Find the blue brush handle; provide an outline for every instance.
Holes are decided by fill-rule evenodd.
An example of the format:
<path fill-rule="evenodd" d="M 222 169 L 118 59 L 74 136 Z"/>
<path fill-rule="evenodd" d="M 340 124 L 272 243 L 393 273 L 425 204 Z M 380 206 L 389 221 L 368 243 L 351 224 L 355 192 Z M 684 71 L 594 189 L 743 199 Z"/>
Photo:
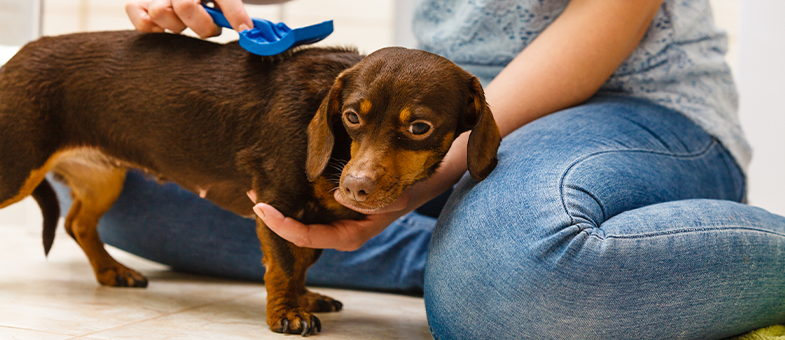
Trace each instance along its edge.
<path fill-rule="evenodd" d="M 333 24 L 331 20 L 318 24 L 300 28 L 297 28 L 293 30 L 282 22 L 275 24 L 265 19 L 251 18 L 254 24 L 253 28 L 239 32 L 240 37 L 239 42 L 240 46 L 250 52 L 258 55 L 267 56 L 276 55 L 296 46 L 318 42 L 332 33 L 333 29 Z M 232 29 L 231 25 L 220 10 L 202 5 L 218 26 Z"/>
<path fill-rule="evenodd" d="M 231 25 L 221 11 L 218 10 L 207 6 L 203 4 L 203 7 L 211 17 L 216 25 L 220 26 L 221 27 L 232 29 Z"/>
<path fill-rule="evenodd" d="M 265 38 L 269 38 L 268 41 L 273 42 L 270 40 L 274 39 L 277 40 L 290 31 L 292 30 L 283 23 L 275 24 L 270 21 L 264 19 L 252 18 L 254 25 L 253 29 L 258 29 L 263 32 L 261 36 Z M 225 16 L 220 10 L 203 5 L 203 7 L 211 17 L 216 25 L 226 28 L 232 29 L 231 25 L 228 21 Z"/>

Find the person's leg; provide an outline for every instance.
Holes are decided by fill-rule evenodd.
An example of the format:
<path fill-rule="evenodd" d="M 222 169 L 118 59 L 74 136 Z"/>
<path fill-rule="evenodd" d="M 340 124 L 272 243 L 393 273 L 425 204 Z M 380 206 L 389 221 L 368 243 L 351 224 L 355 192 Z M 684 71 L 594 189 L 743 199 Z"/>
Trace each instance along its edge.
<path fill-rule="evenodd" d="M 255 221 L 237 216 L 171 183 L 162 185 L 136 171 L 130 171 L 126 179 L 123 192 L 115 204 L 100 220 L 98 230 L 102 240 L 106 243 L 144 258 L 164 264 L 180 271 L 263 282 L 264 271 L 260 244 L 255 229 Z M 412 213 L 397 221 L 379 235 L 354 252 L 324 251 L 320 259 L 308 271 L 307 284 L 313 285 L 421 294 L 427 248 L 436 219 Z M 63 214 L 67 213 L 71 202 L 68 188 L 56 181 L 52 181 L 58 195 Z"/>
<path fill-rule="evenodd" d="M 464 177 L 442 213 L 431 241 L 425 277 L 425 298 L 429 322 L 435 339 L 624 339 L 721 338 L 785 320 L 785 218 L 734 201 L 743 201 L 744 177 L 723 146 L 681 115 L 646 102 L 622 97 L 601 97 L 575 108 L 559 112 L 525 126 L 502 140 L 497 168 L 481 183 Z"/>

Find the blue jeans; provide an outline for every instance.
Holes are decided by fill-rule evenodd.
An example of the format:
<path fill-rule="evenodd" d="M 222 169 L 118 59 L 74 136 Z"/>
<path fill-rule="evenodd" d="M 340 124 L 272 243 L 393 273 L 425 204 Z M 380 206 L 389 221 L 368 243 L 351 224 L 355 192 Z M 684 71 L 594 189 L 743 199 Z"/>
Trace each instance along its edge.
<path fill-rule="evenodd" d="M 717 141 L 680 114 L 645 101 L 617 96 L 598 97 L 580 106 L 550 115 L 525 126 L 503 139 L 497 168 L 484 182 L 474 182 L 468 175 L 458 184 L 438 221 L 415 212 L 407 215 L 355 252 L 326 251 L 308 273 L 308 283 L 313 285 L 417 293 L 424 290 L 429 323 L 436 339 L 580 338 L 613 339 L 719 338 L 785 321 L 785 218 L 743 204 L 745 178 L 727 151 Z M 252 221 L 239 218 L 173 185 L 160 186 L 132 172 L 119 200 L 100 222 L 99 232 L 106 243 L 183 271 L 262 281 L 264 268 L 260 265 L 261 253 Z M 62 200 L 67 205 L 66 188 L 58 188 Z"/>

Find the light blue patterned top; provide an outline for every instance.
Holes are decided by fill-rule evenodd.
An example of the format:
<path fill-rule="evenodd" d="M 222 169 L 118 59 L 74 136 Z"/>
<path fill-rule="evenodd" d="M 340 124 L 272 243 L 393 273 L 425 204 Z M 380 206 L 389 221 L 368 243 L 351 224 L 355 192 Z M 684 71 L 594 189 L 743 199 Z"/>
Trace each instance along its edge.
<path fill-rule="evenodd" d="M 715 27 L 709 0 L 665 0 L 638 47 L 601 88 L 600 93 L 619 93 L 648 99 L 681 112 L 718 139 L 734 156 L 742 169 L 747 169 L 751 156 L 751 150 L 745 139 L 737 118 L 738 96 L 730 70 L 723 57 L 727 49 L 727 35 Z M 562 13 L 570 0 L 421 0 L 415 13 L 414 32 L 421 48 L 447 57 L 478 77 L 485 86 L 522 50 Z"/>

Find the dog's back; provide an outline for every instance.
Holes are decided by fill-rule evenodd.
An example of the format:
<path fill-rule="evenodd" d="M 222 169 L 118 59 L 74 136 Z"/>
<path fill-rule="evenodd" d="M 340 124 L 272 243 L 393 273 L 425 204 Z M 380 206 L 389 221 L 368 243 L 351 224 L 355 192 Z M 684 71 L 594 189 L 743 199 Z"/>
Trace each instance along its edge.
<path fill-rule="evenodd" d="M 142 34 L 131 31 L 86 33 L 42 39 L 27 45 L 6 65 L 0 77 L 0 125 L 17 127 L 0 140 L 0 161 L 26 155 L 19 170 L 9 169 L 0 170 L 4 184 L 10 175 L 17 186 L 32 185 L 30 169 L 48 169 L 54 155 L 77 148 L 96 147 L 102 153 L 127 165 L 161 174 L 196 192 L 209 190 L 210 199 L 227 209 L 246 215 L 251 213 L 243 194 L 249 188 L 250 176 L 237 165 L 244 150 L 254 149 L 254 157 L 276 164 L 275 169 L 304 169 L 306 142 L 303 132 L 338 74 L 362 59 L 355 51 L 338 49 L 304 49 L 274 57 L 261 57 L 249 54 L 235 43 L 222 45 L 174 34 Z M 309 185 L 302 170 L 281 184 L 291 186 Z M 17 188 L 2 188 L 1 203 L 24 190 Z"/>

